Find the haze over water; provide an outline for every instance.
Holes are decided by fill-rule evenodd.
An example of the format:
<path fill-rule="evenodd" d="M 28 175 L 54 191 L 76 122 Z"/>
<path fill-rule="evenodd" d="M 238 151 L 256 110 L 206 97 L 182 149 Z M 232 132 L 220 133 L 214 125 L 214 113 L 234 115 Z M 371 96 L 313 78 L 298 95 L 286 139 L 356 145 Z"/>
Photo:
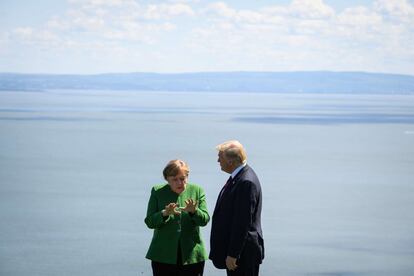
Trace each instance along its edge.
<path fill-rule="evenodd" d="M 219 170 L 215 145 L 229 139 L 238 139 L 246 146 L 249 162 L 261 179 L 264 198 L 262 218 L 266 255 L 260 275 L 414 275 L 414 95 L 388 95 L 288 94 L 171 92 L 73 91 L 62 90 L 41 92 L 0 91 L 0 275 L 151 275 L 150 262 L 144 258 L 153 233 L 143 222 L 151 187 L 163 181 L 161 171 L 169 159 L 182 158 L 190 164 L 190 181 L 202 185 L 206 192 L 208 207 L 211 215 L 219 190 L 229 176 Z M 225 275 L 224 271 L 216 270 L 208 260 L 204 275 Z M 201 230 L 208 250 L 210 224 Z"/>

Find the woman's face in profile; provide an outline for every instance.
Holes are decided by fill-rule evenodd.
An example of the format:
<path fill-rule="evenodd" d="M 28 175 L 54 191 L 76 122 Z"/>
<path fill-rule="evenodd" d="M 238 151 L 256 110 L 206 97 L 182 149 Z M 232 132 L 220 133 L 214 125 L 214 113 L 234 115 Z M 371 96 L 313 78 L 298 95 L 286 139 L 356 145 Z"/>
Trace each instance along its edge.
<path fill-rule="evenodd" d="M 179 194 L 184 191 L 186 186 L 188 177 L 187 176 L 184 171 L 179 171 L 179 173 L 175 176 L 171 176 L 167 177 L 167 181 L 170 186 L 171 190 L 176 193 Z"/>

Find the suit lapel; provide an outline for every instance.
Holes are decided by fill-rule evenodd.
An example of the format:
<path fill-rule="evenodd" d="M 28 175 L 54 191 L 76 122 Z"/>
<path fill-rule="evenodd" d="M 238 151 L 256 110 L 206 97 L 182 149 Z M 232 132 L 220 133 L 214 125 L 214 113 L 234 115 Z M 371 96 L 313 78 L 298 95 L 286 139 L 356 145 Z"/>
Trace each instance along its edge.
<path fill-rule="evenodd" d="M 234 187 L 248 168 L 248 165 L 246 165 L 240 170 L 226 189 L 224 190 L 222 195 L 220 196 L 221 193 L 219 193 L 216 203 L 215 209 L 214 210 L 213 215 L 219 210 L 222 203 L 225 199 L 227 194 L 232 191 Z"/>
<path fill-rule="evenodd" d="M 222 193 L 222 190 L 221 190 L 217 198 L 216 204 L 213 215 L 219 210 L 222 203 L 226 197 L 226 196 L 233 187 L 234 185 L 235 180 L 233 179 Z"/>

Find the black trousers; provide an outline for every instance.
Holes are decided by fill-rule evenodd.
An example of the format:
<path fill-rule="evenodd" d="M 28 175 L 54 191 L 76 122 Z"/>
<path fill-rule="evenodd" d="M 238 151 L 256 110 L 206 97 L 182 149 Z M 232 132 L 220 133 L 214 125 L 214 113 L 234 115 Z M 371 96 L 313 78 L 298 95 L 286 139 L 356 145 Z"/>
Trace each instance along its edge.
<path fill-rule="evenodd" d="M 182 264 L 181 248 L 178 245 L 177 254 L 177 264 L 171 264 L 161 263 L 153 261 L 151 262 L 153 272 L 153 276 L 203 276 L 204 267 L 205 263 L 204 261 L 198 263 L 186 265 Z"/>
<path fill-rule="evenodd" d="M 203 274 L 204 267 L 205 261 L 193 264 L 185 265 L 178 264 L 174 265 L 175 264 L 170 264 L 160 263 L 152 261 L 151 266 L 152 264 L 153 275 L 156 276 L 202 276 Z"/>
<path fill-rule="evenodd" d="M 238 267 L 236 270 L 232 271 L 231 271 L 227 269 L 226 268 L 227 276 L 258 276 L 259 274 L 259 265 L 256 266 L 248 268 L 244 267 Z"/>

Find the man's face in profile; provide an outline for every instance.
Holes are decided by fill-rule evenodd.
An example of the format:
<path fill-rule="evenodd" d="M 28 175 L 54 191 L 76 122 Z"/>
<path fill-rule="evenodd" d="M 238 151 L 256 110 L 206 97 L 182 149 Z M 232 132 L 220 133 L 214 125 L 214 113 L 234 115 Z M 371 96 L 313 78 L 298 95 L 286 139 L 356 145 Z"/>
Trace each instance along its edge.
<path fill-rule="evenodd" d="M 231 162 L 225 157 L 224 152 L 220 151 L 218 154 L 218 160 L 217 160 L 220 164 L 221 170 L 225 172 L 230 173 L 232 172 L 231 167 Z"/>

